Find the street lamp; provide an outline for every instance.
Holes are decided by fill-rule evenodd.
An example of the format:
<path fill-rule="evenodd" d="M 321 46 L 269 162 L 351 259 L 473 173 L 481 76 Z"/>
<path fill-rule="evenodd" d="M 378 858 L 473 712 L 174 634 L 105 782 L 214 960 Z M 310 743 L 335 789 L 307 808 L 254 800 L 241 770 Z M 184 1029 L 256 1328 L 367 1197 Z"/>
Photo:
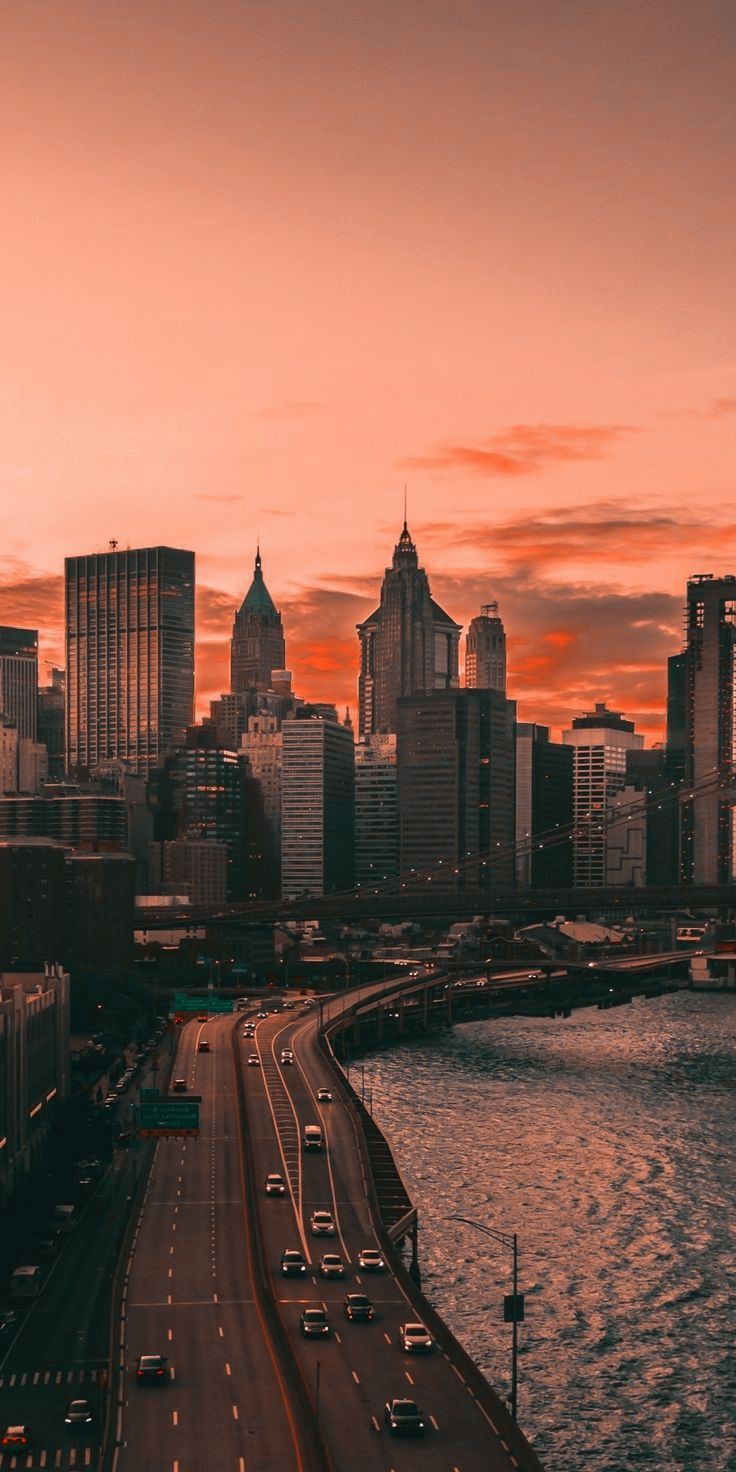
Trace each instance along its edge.
<path fill-rule="evenodd" d="M 524 1321 L 524 1295 L 518 1292 L 518 1241 L 516 1233 L 510 1234 L 502 1232 L 461 1216 L 450 1216 L 447 1220 L 460 1222 L 475 1229 L 512 1250 L 513 1258 L 513 1294 L 504 1296 L 504 1322 L 512 1322 L 511 1416 L 517 1421 L 518 1385 L 518 1324 Z"/>

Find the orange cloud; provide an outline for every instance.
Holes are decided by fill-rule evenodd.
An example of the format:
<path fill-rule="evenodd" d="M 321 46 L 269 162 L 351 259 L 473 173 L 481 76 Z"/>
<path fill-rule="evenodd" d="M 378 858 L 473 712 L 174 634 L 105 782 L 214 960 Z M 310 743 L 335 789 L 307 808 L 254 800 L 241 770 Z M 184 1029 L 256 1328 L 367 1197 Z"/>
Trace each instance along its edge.
<path fill-rule="evenodd" d="M 625 425 L 520 424 L 512 426 L 476 443 L 451 443 L 440 446 L 434 454 L 410 457 L 401 463 L 414 468 L 437 470 L 464 470 L 484 475 L 521 476 L 539 473 L 552 464 L 602 459 L 612 446 L 626 437 L 640 432 L 636 427 Z"/>

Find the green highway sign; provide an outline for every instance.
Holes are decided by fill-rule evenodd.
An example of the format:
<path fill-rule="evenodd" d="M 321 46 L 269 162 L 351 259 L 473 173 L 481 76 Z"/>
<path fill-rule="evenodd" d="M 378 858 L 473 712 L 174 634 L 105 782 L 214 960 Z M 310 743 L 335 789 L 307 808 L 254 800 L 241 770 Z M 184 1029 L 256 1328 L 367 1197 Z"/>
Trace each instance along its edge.
<path fill-rule="evenodd" d="M 191 1013 L 226 1014 L 233 1013 L 233 999 L 216 996 L 197 996 L 175 992 L 171 1006 L 171 1011 L 178 1013 L 193 1012 Z"/>
<path fill-rule="evenodd" d="M 153 1102 L 161 1097 L 161 1091 L 157 1088 L 153 1088 L 141 1087 L 139 1093 L 141 1103 L 148 1102 Z"/>
<path fill-rule="evenodd" d="M 158 1101 L 139 1104 L 137 1112 L 138 1133 L 143 1136 L 158 1135 L 199 1134 L 199 1103 L 192 1100 L 173 1101 L 169 1099 L 159 1099 Z"/>

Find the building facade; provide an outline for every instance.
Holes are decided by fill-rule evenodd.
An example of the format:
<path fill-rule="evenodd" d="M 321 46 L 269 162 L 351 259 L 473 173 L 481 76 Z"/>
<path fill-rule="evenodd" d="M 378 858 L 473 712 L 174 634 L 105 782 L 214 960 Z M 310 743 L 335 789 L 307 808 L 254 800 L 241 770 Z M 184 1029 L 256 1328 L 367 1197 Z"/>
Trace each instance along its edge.
<path fill-rule="evenodd" d="M 126 804 L 123 797 L 94 793 L 81 794 L 72 792 L 64 795 L 53 794 L 7 796 L 0 798 L 0 839 L 31 837 L 53 839 L 72 849 L 101 850 L 126 850 L 128 836 Z"/>
<path fill-rule="evenodd" d="M 112 546 L 110 552 L 69 558 L 65 566 L 65 602 L 67 685 L 66 736 L 67 765 L 71 771 L 92 770 L 112 759 L 125 761 L 134 772 L 145 773 L 158 763 L 167 747 L 181 737 L 194 716 L 194 612 L 195 568 L 193 552 L 163 547 L 121 551 Z"/>
<path fill-rule="evenodd" d="M 0 713 L 15 724 L 20 739 L 35 741 L 37 737 L 38 652 L 38 631 L 5 626 L 0 626 Z"/>
<path fill-rule="evenodd" d="M 573 882 L 576 887 L 605 886 L 607 874 L 607 827 L 610 800 L 626 785 L 627 752 L 643 746 L 643 737 L 635 733 L 634 724 L 601 703 L 596 703 L 594 711 L 573 720 L 571 729 L 563 733 L 563 743 L 573 748 Z"/>
<path fill-rule="evenodd" d="M 355 886 L 366 886 L 395 877 L 399 871 L 399 848 L 397 782 L 397 737 L 393 734 L 373 734 L 358 742 L 355 751 Z"/>
<path fill-rule="evenodd" d="M 519 721 L 516 726 L 516 878 L 520 887 L 567 887 L 572 884 L 573 763 L 573 748 L 550 740 L 549 727 Z"/>
<path fill-rule="evenodd" d="M 231 692 L 236 693 L 256 688 L 271 689 L 273 680 L 273 671 L 282 672 L 286 663 L 285 642 L 280 612 L 276 608 L 265 584 L 263 576 L 261 554 L 257 549 L 253 578 L 249 589 L 235 617 L 231 645 Z"/>
<path fill-rule="evenodd" d="M 352 888 L 354 855 L 354 746 L 352 732 L 334 720 L 313 716 L 283 722 L 281 820 L 281 889 L 283 898 L 292 899 L 308 894 L 319 895 Z"/>
<path fill-rule="evenodd" d="M 228 897 L 235 900 L 244 898 L 245 812 L 241 764 L 237 752 L 221 746 L 214 728 L 206 726 L 192 726 L 187 730 L 185 747 L 176 755 L 177 777 L 180 784 L 180 805 L 179 837 L 199 841 L 209 841 L 225 846 L 228 854 Z"/>
<path fill-rule="evenodd" d="M 69 1010 L 69 977 L 59 965 L 48 965 L 30 973 L 0 974 L 0 1208 L 4 1207 L 31 1173 L 45 1162 L 50 1142 L 51 1126 L 60 1104 L 68 1096 L 70 1087 Z"/>
<path fill-rule="evenodd" d="M 417 551 L 405 522 L 393 555 L 392 566 L 385 571 L 379 605 L 369 617 L 357 626 L 360 643 L 359 710 L 359 733 L 361 737 L 378 733 L 395 733 L 397 729 L 397 702 L 402 697 L 458 688 L 458 651 L 460 628 L 432 598 L 426 571 L 419 567 Z"/>
<path fill-rule="evenodd" d="M 46 747 L 48 761 L 48 776 L 50 780 L 59 781 L 63 779 L 65 768 L 65 671 L 55 667 L 51 670 L 51 683 L 38 689 L 38 741 Z"/>
<path fill-rule="evenodd" d="M 506 636 L 497 601 L 482 606 L 481 613 L 471 621 L 466 638 L 465 675 L 465 685 L 469 688 L 496 689 L 506 693 L 507 664 L 506 657 Z"/>
<path fill-rule="evenodd" d="M 680 854 L 681 880 L 701 884 L 730 883 L 736 876 L 736 575 L 718 578 L 706 574 L 689 579 L 687 587 L 686 632 L 679 711 L 684 731 L 683 779 L 688 791 L 683 795 Z M 676 730 L 679 702 L 673 700 L 673 715 Z"/>
<path fill-rule="evenodd" d="M 515 881 L 515 703 L 495 690 L 457 690 L 403 698 L 398 701 L 397 753 L 400 871 L 404 883 L 456 891 L 484 889 L 494 884 L 512 889 Z"/>

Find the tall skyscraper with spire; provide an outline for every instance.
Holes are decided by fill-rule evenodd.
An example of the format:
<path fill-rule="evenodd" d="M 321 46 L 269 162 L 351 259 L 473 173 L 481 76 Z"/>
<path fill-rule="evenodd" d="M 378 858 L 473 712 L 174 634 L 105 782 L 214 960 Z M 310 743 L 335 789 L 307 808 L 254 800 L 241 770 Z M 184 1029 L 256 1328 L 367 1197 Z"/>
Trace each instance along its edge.
<path fill-rule="evenodd" d="M 235 617 L 231 645 L 231 692 L 236 693 L 256 688 L 272 688 L 272 671 L 285 669 L 285 643 L 281 615 L 275 606 L 264 581 L 259 546 L 256 553 L 253 578 L 249 589 Z"/>
<path fill-rule="evenodd" d="M 458 647 L 461 628 L 432 598 L 426 571 L 419 566 L 418 555 L 405 519 L 401 534 L 395 548 L 391 567 L 386 569 L 378 608 L 357 627 L 361 649 L 361 662 L 359 682 L 359 731 L 361 737 L 377 733 L 388 733 L 397 731 L 397 703 L 400 697 L 458 688 Z"/>

